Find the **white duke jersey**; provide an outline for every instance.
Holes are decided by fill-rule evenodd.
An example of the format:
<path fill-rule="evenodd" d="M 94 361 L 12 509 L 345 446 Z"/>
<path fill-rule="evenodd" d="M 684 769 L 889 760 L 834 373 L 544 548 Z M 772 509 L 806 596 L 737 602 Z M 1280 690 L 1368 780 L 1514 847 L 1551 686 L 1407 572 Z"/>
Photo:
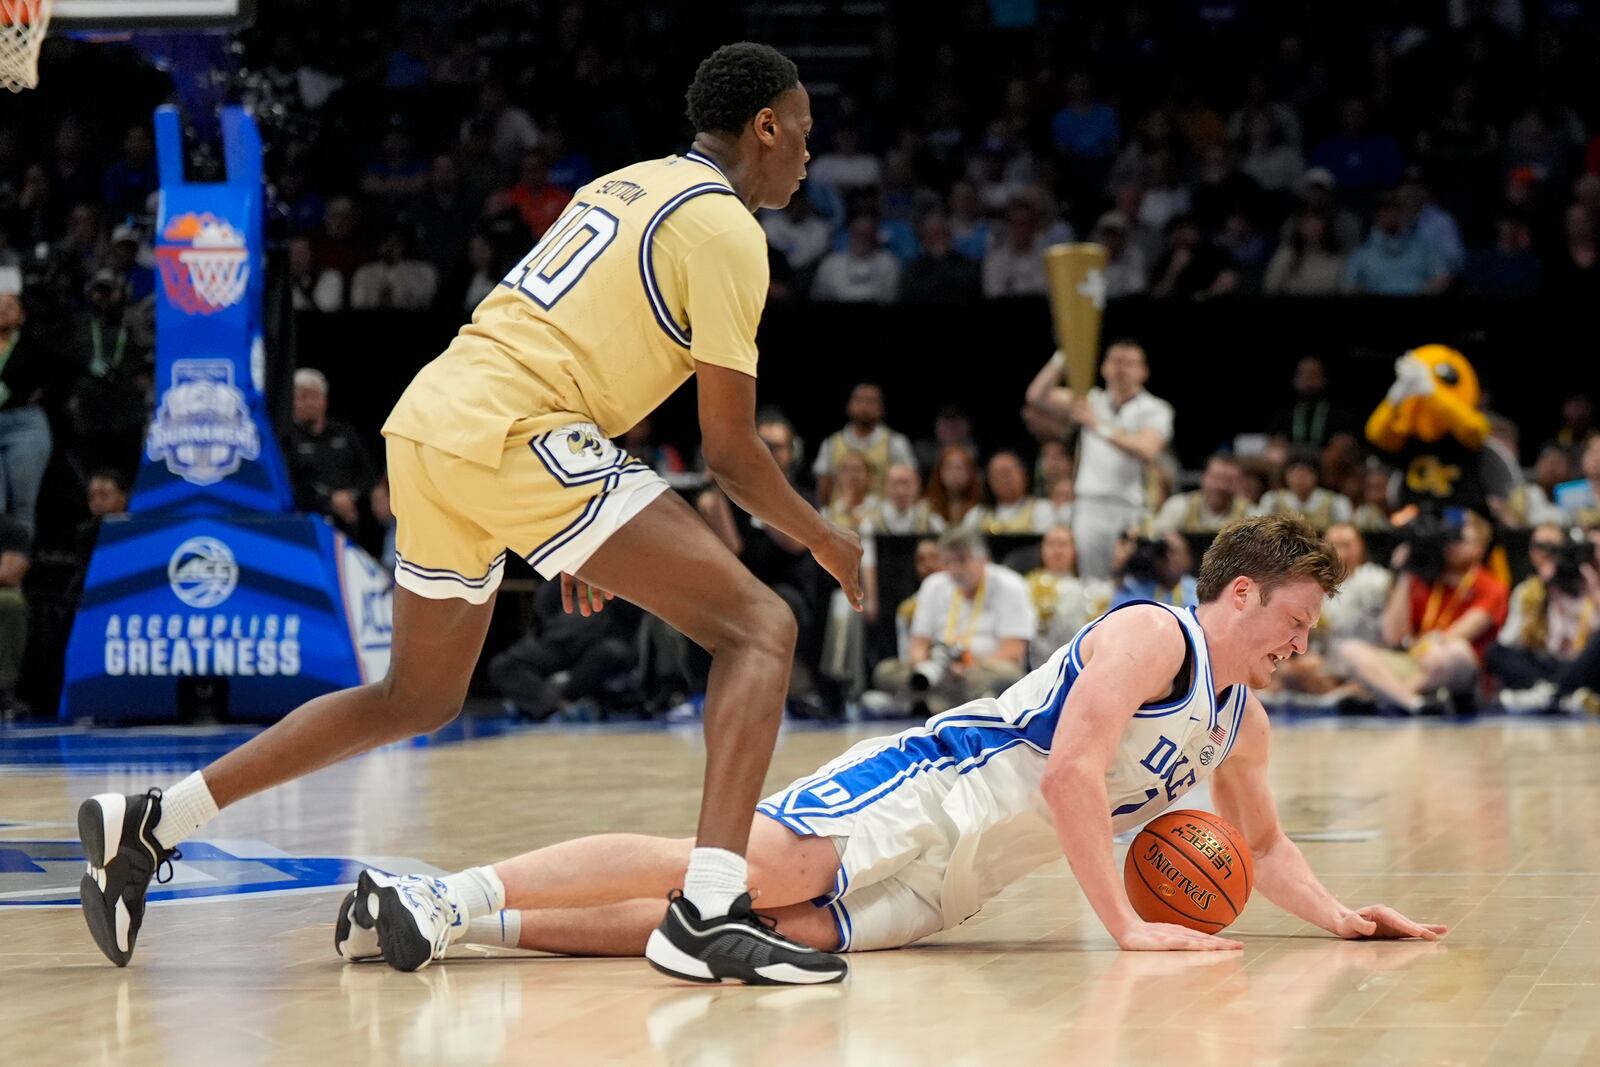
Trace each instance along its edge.
<path fill-rule="evenodd" d="M 799 834 L 843 837 L 841 877 L 833 897 L 897 874 L 910 863 L 943 871 L 939 899 L 947 927 L 959 924 L 1010 883 L 1062 853 L 1041 787 L 1053 739 L 1070 689 L 1083 668 L 1078 646 L 1105 615 L 1085 626 L 1044 663 L 995 698 L 979 699 L 930 719 L 925 726 L 861 742 L 822 769 L 763 801 L 758 810 Z M 1238 684 L 1217 695 L 1204 631 L 1191 611 L 1158 603 L 1181 623 L 1190 652 L 1191 680 L 1188 691 L 1173 700 L 1141 706 L 1130 721 L 1106 777 L 1110 817 L 1115 833 L 1142 825 L 1204 781 L 1229 753 L 1242 723 L 1248 690 Z"/>

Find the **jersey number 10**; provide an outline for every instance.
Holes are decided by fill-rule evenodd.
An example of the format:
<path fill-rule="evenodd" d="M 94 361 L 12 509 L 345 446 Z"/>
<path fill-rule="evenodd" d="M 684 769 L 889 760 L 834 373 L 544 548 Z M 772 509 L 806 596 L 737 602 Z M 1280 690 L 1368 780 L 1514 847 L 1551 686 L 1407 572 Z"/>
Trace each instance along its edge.
<path fill-rule="evenodd" d="M 576 202 L 558 219 L 520 262 L 507 275 L 501 283 L 525 294 L 543 309 L 548 310 L 577 283 L 591 264 L 617 236 L 620 221 L 605 210 L 583 202 Z"/>

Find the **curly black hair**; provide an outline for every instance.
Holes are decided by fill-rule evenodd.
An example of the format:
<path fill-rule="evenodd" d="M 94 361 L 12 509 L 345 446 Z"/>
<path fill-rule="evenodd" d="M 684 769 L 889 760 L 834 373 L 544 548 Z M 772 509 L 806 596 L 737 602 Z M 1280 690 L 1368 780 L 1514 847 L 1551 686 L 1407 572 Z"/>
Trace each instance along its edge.
<path fill-rule="evenodd" d="M 797 66 L 771 46 L 750 42 L 740 42 L 720 47 L 700 64 L 686 95 L 688 116 L 696 132 L 716 132 L 737 133 L 762 109 L 773 105 L 776 99 L 799 82 Z"/>

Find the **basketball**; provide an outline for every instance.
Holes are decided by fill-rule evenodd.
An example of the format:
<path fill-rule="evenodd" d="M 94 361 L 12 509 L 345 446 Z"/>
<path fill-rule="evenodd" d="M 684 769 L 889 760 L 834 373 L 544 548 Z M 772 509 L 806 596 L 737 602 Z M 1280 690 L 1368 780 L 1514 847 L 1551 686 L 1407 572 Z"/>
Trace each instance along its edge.
<path fill-rule="evenodd" d="M 1125 887 L 1135 912 L 1147 922 L 1172 923 L 1213 935 L 1230 925 L 1244 908 L 1253 887 L 1253 861 L 1240 833 L 1226 821 L 1211 812 L 1187 809 L 1163 814 L 1141 829 L 1130 846 L 1124 866 Z"/>

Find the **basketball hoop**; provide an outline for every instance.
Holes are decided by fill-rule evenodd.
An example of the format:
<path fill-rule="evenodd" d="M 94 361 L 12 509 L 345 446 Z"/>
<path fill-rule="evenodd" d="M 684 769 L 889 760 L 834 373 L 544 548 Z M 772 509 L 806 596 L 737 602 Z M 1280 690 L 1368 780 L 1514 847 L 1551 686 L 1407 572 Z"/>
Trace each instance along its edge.
<path fill-rule="evenodd" d="M 37 63 L 52 11 L 52 0 L 0 0 L 0 84 L 14 92 L 36 87 L 38 79 Z"/>

